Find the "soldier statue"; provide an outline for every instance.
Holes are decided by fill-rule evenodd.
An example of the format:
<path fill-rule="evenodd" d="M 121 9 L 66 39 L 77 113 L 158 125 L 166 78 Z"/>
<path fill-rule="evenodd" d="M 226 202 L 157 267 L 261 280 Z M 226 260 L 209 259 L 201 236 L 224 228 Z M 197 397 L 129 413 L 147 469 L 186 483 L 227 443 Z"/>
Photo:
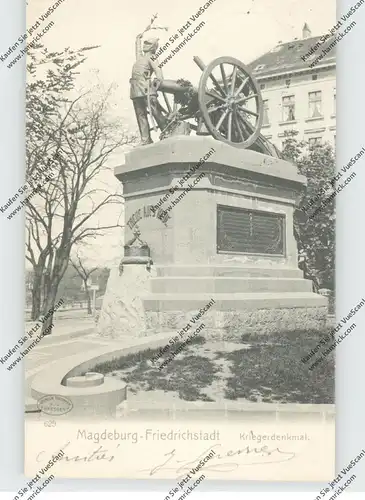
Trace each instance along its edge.
<path fill-rule="evenodd" d="M 262 97 L 259 86 L 244 64 L 234 58 L 227 56 L 216 58 L 207 67 L 197 55 L 193 59 L 202 72 L 198 88 L 194 87 L 189 81 L 182 78 L 175 80 L 164 79 L 156 57 L 158 53 L 158 38 L 144 36 L 147 31 L 159 29 L 168 30 L 168 28 L 153 25 L 157 15 L 155 13 L 146 29 L 136 37 L 136 60 L 133 66 L 130 82 L 130 98 L 132 99 L 141 139 L 140 145 L 144 146 L 153 143 L 150 130 L 160 131 L 160 140 L 177 135 L 189 135 L 192 129 L 198 135 L 210 135 L 216 139 L 240 148 L 247 148 L 275 158 L 281 158 L 281 152 L 260 133 L 263 117 Z M 158 93 L 164 97 L 166 108 L 158 101 Z M 214 70 L 220 68 L 221 78 L 214 75 Z M 268 169 L 272 163 L 265 158 L 263 162 Z M 169 103 L 168 95 L 173 96 L 173 103 Z"/>
<path fill-rule="evenodd" d="M 148 121 L 148 111 L 157 124 L 161 131 L 167 126 L 167 121 L 161 111 L 161 106 L 157 99 L 157 94 L 158 84 L 163 78 L 162 72 L 153 56 L 156 52 L 158 48 L 158 38 L 148 38 L 144 40 L 142 49 L 142 38 L 144 33 L 150 29 L 156 29 L 151 27 L 156 15 L 143 33 L 137 35 L 135 48 L 136 52 L 136 61 L 133 66 L 132 71 L 132 76 L 130 80 L 130 98 L 132 99 L 141 138 L 141 145 L 147 145 L 153 142 L 151 138 L 149 122 Z M 156 76 L 152 82 L 152 75 Z M 157 28 L 161 30 L 167 28 Z"/>

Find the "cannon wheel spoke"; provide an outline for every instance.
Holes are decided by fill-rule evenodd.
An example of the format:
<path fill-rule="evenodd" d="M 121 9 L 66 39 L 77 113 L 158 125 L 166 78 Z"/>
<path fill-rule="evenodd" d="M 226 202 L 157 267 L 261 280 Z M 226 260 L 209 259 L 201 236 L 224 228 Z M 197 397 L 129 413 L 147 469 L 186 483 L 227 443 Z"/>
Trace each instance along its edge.
<path fill-rule="evenodd" d="M 242 125 L 244 130 L 248 138 L 253 132 L 254 126 L 247 121 L 238 110 L 237 117 L 238 115 L 238 120 L 241 124 Z"/>
<path fill-rule="evenodd" d="M 163 91 L 163 95 L 165 103 L 167 107 L 169 113 L 171 113 L 172 112 L 171 105 L 167 97 L 167 96 Z"/>
<path fill-rule="evenodd" d="M 230 142 L 232 139 L 232 128 L 233 124 L 232 121 L 233 115 L 232 111 L 230 111 L 228 119 L 228 128 L 227 137 Z"/>
<path fill-rule="evenodd" d="M 208 113 L 212 113 L 213 112 L 221 109 L 223 105 L 224 104 L 218 104 L 212 107 L 208 108 Z"/>
<path fill-rule="evenodd" d="M 227 95 L 229 91 L 228 88 L 228 84 L 226 74 L 224 69 L 224 65 L 222 64 L 220 64 L 220 68 L 223 82 L 225 90 L 226 95 Z"/>
<path fill-rule="evenodd" d="M 234 114 L 234 123 L 236 127 L 237 132 L 238 130 L 238 134 L 240 141 L 238 142 L 244 142 L 245 139 L 244 138 L 240 125 L 238 119 L 236 111 Z"/>
<path fill-rule="evenodd" d="M 225 93 L 217 79 L 216 79 L 212 73 L 209 74 L 211 75 L 209 75 L 215 87 L 215 90 L 219 91 L 223 98 L 226 97 L 226 93 Z"/>
<path fill-rule="evenodd" d="M 239 60 L 228 56 L 224 56 L 216 59 L 204 68 L 200 81 L 198 91 L 198 100 L 201 116 L 209 132 L 215 139 L 235 146 L 239 148 L 246 148 L 252 145 L 259 136 L 263 118 L 262 99 L 259 86 L 254 77 L 250 74 L 250 70 Z M 255 98 L 253 104 L 251 98 Z M 248 101 L 251 105 L 247 106 Z"/>
<path fill-rule="evenodd" d="M 259 97 L 258 96 L 258 94 L 250 94 L 252 95 L 248 95 L 246 98 L 246 100 L 253 98 Z"/>
<path fill-rule="evenodd" d="M 228 110 L 225 110 L 223 114 L 221 116 L 216 126 L 216 128 L 219 132 L 219 130 L 228 114 L 231 111 L 227 109 Z"/>
<path fill-rule="evenodd" d="M 207 95 L 213 98 L 213 100 L 218 100 L 224 103 L 226 102 L 225 99 L 213 91 L 211 90 L 209 90 L 205 92 L 206 94 Z M 209 104 L 214 101 L 209 101 L 208 104 Z"/>
<path fill-rule="evenodd" d="M 258 97 L 258 95 L 257 94 L 253 94 L 248 96 L 243 96 L 236 100 L 236 104 L 242 104 L 240 103 L 244 102 L 253 97 Z"/>
<path fill-rule="evenodd" d="M 252 111 L 247 108 L 242 106 L 238 106 L 238 109 L 243 112 L 254 116 L 257 117 L 255 118 L 259 117 L 259 114 L 256 112 Z"/>
<path fill-rule="evenodd" d="M 249 77 L 247 77 L 246 79 L 245 77 L 245 81 L 244 79 L 241 84 L 235 93 L 235 97 L 239 97 L 238 96 L 243 89 L 245 87 L 249 80 Z"/>
<path fill-rule="evenodd" d="M 237 66 L 234 66 L 233 73 L 232 73 L 231 90 L 231 94 L 234 95 L 235 91 L 236 80 L 237 70 Z"/>

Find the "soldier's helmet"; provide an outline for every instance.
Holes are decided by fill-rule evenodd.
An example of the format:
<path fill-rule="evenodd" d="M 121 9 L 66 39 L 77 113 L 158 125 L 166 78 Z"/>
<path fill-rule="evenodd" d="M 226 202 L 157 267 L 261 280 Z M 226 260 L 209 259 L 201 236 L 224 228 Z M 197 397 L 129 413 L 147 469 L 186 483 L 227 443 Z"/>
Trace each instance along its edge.
<path fill-rule="evenodd" d="M 143 43 L 143 51 L 146 52 L 154 52 L 157 50 L 159 42 L 159 38 L 147 38 L 149 39 L 145 39 Z"/>

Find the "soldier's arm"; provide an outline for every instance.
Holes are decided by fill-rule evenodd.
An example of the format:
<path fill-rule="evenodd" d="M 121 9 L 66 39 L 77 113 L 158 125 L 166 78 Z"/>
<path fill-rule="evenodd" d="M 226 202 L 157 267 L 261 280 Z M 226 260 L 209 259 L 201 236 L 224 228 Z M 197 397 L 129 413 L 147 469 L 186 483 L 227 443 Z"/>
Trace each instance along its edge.
<path fill-rule="evenodd" d="M 163 78 L 163 73 L 161 69 L 156 62 L 151 59 L 150 58 L 150 62 L 151 68 L 153 71 L 157 79 L 162 80 Z"/>
<path fill-rule="evenodd" d="M 143 34 L 138 34 L 136 38 L 135 49 L 136 56 L 136 60 L 137 60 L 142 56 L 143 56 L 142 44 L 142 40 Z"/>

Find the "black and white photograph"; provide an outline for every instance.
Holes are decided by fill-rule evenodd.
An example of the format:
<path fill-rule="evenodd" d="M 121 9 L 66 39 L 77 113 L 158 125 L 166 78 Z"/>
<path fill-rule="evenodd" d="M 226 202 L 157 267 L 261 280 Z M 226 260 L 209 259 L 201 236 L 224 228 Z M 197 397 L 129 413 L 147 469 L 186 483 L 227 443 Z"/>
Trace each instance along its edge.
<path fill-rule="evenodd" d="M 337 17 L 335 0 L 308 1 L 232 0 L 129 2 L 125 0 L 30 0 L 27 9 L 27 30 L 0 55 L 1 63 L 10 71 L 26 57 L 26 177 L 19 189 L 1 202 L 1 216 L 10 224 L 23 213 L 25 218 L 25 334 L 0 357 L 6 371 L 25 369 L 25 470 L 33 476 L 53 458 L 52 467 L 57 477 L 90 478 L 177 479 L 175 497 L 183 499 L 204 480 L 329 481 L 335 476 L 335 355 L 338 346 L 356 332 L 356 318 L 365 302 L 361 297 L 344 315 L 336 316 L 336 201 L 341 192 L 356 181 L 357 163 L 365 152 L 364 146 L 336 170 L 336 53 L 339 45 L 357 26 L 356 17 L 362 3 Z"/>

